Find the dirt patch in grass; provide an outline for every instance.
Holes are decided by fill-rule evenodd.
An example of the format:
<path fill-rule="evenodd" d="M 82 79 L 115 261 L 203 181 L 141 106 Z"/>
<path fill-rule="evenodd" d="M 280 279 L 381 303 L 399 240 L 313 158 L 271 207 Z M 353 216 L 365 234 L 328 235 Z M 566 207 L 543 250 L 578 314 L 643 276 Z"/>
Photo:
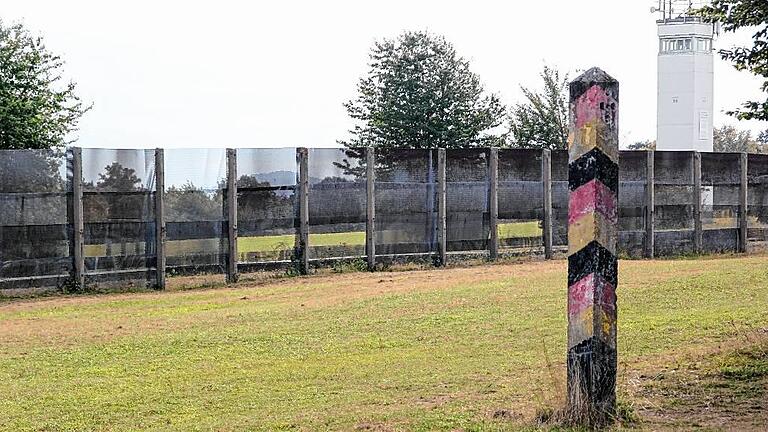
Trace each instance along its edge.
<path fill-rule="evenodd" d="M 688 430 L 693 429 L 716 430 L 764 431 L 768 429 L 768 328 L 749 334 L 743 339 L 713 347 L 706 347 L 670 362 L 663 362 L 667 366 L 635 372 L 633 397 L 637 402 L 636 407 L 643 420 L 643 428 L 655 430 Z"/>

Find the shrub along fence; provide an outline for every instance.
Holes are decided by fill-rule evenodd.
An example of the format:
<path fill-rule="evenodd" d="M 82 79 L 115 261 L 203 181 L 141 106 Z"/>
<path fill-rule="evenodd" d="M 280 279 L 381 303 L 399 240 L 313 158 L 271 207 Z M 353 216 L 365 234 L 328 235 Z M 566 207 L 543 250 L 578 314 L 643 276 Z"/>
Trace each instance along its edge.
<path fill-rule="evenodd" d="M 289 268 L 304 274 L 312 267 L 342 260 L 365 260 L 370 268 L 390 260 L 432 259 L 437 266 L 470 254 L 494 258 L 509 254 L 542 254 L 547 258 L 567 246 L 568 201 L 567 152 L 523 149 L 390 150 L 321 148 L 124 150 L 70 148 L 66 152 L 31 150 L 0 150 L 0 289 L 73 286 L 88 287 L 110 282 L 164 287 L 166 274 L 218 273 L 235 282 L 239 272 Z M 619 180 L 620 254 L 630 258 L 718 252 L 743 252 L 766 243 L 768 231 L 768 155 L 728 153 L 621 151 Z"/>

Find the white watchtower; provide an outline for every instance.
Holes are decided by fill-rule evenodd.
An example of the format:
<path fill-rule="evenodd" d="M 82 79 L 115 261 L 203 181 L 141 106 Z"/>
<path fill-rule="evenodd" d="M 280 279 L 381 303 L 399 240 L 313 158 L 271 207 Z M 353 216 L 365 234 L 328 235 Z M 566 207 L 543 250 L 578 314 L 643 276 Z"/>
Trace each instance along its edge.
<path fill-rule="evenodd" d="M 713 148 L 713 38 L 716 30 L 712 24 L 703 22 L 700 18 L 687 14 L 693 6 L 691 1 L 660 0 L 658 12 L 662 12 L 662 19 L 657 20 L 659 43 L 658 61 L 657 128 L 657 150 L 693 150 L 711 152 Z M 678 7 L 684 3 L 679 14 L 673 9 Z"/>

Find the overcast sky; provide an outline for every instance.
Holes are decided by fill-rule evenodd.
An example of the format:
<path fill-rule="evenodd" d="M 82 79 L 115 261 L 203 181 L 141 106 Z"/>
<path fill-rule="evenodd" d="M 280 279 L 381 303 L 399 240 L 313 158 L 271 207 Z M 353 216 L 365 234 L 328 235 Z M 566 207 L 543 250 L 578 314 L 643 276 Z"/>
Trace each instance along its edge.
<path fill-rule="evenodd" d="M 658 47 L 654 15 L 648 11 L 656 2 L 648 0 L 450 1 L 278 1 L 268 2 L 137 0 L 131 2 L 38 0 L 4 0 L 0 14 L 4 21 L 20 21 L 44 38 L 49 48 L 66 59 L 66 75 L 77 82 L 80 96 L 95 106 L 81 121 L 78 144 L 87 147 L 233 147 L 334 146 L 352 125 L 341 103 L 355 97 L 357 80 L 367 71 L 368 51 L 376 39 L 396 37 L 402 30 L 425 30 L 444 35 L 471 64 L 488 89 L 510 104 L 520 101 L 519 85 L 539 86 L 539 71 L 545 63 L 570 72 L 599 66 L 621 81 L 620 130 L 622 145 L 656 137 L 656 58 Z M 760 97 L 758 80 L 717 58 L 715 66 L 715 125 L 737 122 L 721 113 L 746 99 Z M 748 35 L 723 35 L 715 46 L 722 49 L 748 39 Z M 768 128 L 767 124 L 739 122 L 739 126 L 757 131 Z"/>

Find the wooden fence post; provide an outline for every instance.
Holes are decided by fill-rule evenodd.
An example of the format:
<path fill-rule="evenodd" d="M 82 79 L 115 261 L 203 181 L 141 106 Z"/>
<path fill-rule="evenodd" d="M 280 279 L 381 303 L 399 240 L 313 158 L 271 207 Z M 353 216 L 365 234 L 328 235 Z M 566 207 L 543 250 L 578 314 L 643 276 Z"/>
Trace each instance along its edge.
<path fill-rule="evenodd" d="M 694 205 L 693 209 L 694 225 L 694 252 L 699 255 L 703 250 L 702 243 L 702 215 L 701 211 L 702 207 L 702 196 L 701 173 L 701 153 L 696 150 L 693 154 L 693 180 L 694 186 L 693 197 Z"/>
<path fill-rule="evenodd" d="M 568 412 L 573 421 L 590 426 L 607 424 L 615 413 L 617 362 L 616 335 L 617 324 L 616 295 L 618 261 L 616 255 L 618 231 L 618 110 L 619 87 L 617 81 L 598 68 L 592 68 L 570 83 L 569 165 L 568 296 L 568 345 L 567 366 Z"/>
<path fill-rule="evenodd" d="M 437 196 L 438 205 L 438 250 L 439 266 L 445 266 L 447 263 L 447 229 L 446 200 L 447 196 L 446 179 L 446 152 L 444 148 L 437 149 L 438 159 L 437 178 L 438 198 Z"/>
<path fill-rule="evenodd" d="M 490 260 L 496 260 L 498 256 L 499 243 L 498 226 L 498 148 L 491 148 L 489 154 L 490 158 L 489 163 L 489 228 L 490 232 L 489 247 Z"/>
<path fill-rule="evenodd" d="M 545 259 L 552 259 L 553 255 L 552 222 L 552 188 L 551 165 L 551 151 L 545 148 L 542 152 L 542 175 L 543 197 L 543 227 L 542 238 L 543 242 Z"/>
<path fill-rule="evenodd" d="M 237 244 L 238 238 L 237 215 L 238 200 L 237 191 L 237 149 L 227 149 L 227 190 L 226 194 L 227 204 L 228 238 L 227 269 L 226 277 L 227 283 L 236 283 L 239 277 L 238 270 L 238 251 Z"/>
<path fill-rule="evenodd" d="M 645 203 L 645 238 L 644 257 L 653 259 L 655 251 L 655 171 L 654 164 L 655 152 L 649 149 L 646 153 L 646 180 Z"/>
<path fill-rule="evenodd" d="M 299 228 L 299 242 L 298 246 L 299 260 L 299 272 L 305 275 L 309 273 L 309 188 L 308 165 L 308 148 L 297 148 L 297 156 L 299 160 Z"/>
<path fill-rule="evenodd" d="M 739 252 L 743 253 L 747 252 L 748 240 L 748 158 L 748 153 L 740 153 L 740 179 L 739 202 Z"/>
<path fill-rule="evenodd" d="M 165 289 L 166 285 L 166 254 L 165 250 L 166 234 L 166 229 L 164 211 L 165 184 L 164 177 L 164 150 L 158 147 L 155 151 L 155 183 L 156 187 L 155 196 L 155 225 L 156 287 L 158 289 Z"/>
<path fill-rule="evenodd" d="M 372 147 L 367 147 L 366 150 L 366 253 L 368 270 L 371 271 L 375 270 L 376 256 L 375 247 L 376 240 L 375 229 L 375 149 Z"/>
<path fill-rule="evenodd" d="M 74 281 L 82 290 L 85 286 L 84 242 L 83 186 L 82 161 L 82 149 L 78 147 L 72 147 L 72 191 L 73 197 L 72 201 L 73 233 L 72 243 L 73 271 Z"/>

